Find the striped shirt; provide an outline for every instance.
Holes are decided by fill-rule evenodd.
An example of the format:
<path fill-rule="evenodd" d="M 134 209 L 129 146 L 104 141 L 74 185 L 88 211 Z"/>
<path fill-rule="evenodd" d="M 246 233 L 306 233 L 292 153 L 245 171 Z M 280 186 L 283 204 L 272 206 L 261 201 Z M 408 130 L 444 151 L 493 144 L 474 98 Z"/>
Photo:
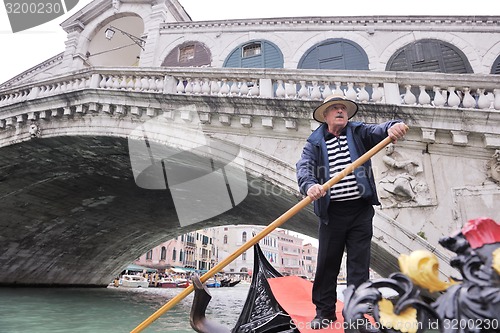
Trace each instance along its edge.
<path fill-rule="evenodd" d="M 347 138 L 345 134 L 340 135 L 338 138 L 328 133 L 325 138 L 328 152 L 329 166 L 330 178 L 342 171 L 345 167 L 351 163 L 351 159 L 347 143 Z M 330 199 L 336 201 L 344 201 L 358 199 L 361 197 L 354 174 L 350 173 L 341 180 L 330 189 Z"/>

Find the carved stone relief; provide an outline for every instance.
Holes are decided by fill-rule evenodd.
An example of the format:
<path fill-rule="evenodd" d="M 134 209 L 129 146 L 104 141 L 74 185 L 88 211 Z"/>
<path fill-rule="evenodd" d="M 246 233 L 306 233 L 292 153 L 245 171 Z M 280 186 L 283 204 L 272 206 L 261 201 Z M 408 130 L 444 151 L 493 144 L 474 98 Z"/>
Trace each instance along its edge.
<path fill-rule="evenodd" d="M 487 162 L 487 174 L 490 179 L 494 182 L 498 184 L 500 184 L 500 149 L 497 149 L 493 155 L 490 161 Z"/>
<path fill-rule="evenodd" d="M 112 6 L 115 13 L 119 11 L 120 4 L 120 0 L 112 0 Z"/>
<path fill-rule="evenodd" d="M 408 157 L 400 153 L 395 151 L 395 145 L 389 144 L 385 149 L 385 154 L 382 158 L 385 169 L 381 174 L 381 178 L 378 185 L 379 196 L 382 204 L 382 208 L 407 207 L 412 207 L 427 206 L 436 204 L 434 189 L 434 185 L 432 182 L 433 177 L 426 177 L 424 170 L 424 161 L 413 157 Z M 432 170 L 427 171 L 432 173 Z M 430 184 L 428 179 L 431 180 Z"/>

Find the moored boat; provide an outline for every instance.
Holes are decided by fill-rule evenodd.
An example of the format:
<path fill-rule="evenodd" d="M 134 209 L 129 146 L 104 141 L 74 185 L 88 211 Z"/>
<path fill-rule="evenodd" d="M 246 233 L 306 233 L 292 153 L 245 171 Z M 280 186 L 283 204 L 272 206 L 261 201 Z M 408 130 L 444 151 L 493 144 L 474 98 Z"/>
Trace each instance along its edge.
<path fill-rule="evenodd" d="M 230 281 L 228 285 L 229 287 L 233 287 L 241 282 L 241 280 L 237 280 L 235 281 Z"/>
<path fill-rule="evenodd" d="M 175 282 L 176 283 L 178 288 L 186 288 L 190 286 L 191 284 L 189 280 L 185 279 L 176 279 Z"/>
<path fill-rule="evenodd" d="M 149 287 L 149 283 L 146 278 L 143 277 L 139 275 L 123 275 L 120 279 L 119 285 L 123 287 L 132 288 L 147 288 Z"/>
<path fill-rule="evenodd" d="M 158 282 L 158 286 L 162 288 L 176 288 L 178 287 L 178 283 L 171 278 L 163 278 Z"/>
<path fill-rule="evenodd" d="M 232 279 L 228 279 L 226 278 L 220 281 L 221 287 L 233 287 L 241 282 L 241 280 L 238 280 L 232 281 Z"/>
<path fill-rule="evenodd" d="M 213 278 L 209 279 L 205 283 L 208 288 L 218 288 L 222 286 L 220 282 Z"/>

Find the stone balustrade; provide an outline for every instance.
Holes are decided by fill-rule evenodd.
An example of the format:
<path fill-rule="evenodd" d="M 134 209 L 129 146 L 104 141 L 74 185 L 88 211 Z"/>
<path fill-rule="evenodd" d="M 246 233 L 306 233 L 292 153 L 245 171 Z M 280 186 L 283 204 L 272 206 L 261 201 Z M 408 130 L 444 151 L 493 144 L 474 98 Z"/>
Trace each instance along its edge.
<path fill-rule="evenodd" d="M 87 70 L 59 76 L 50 79 L 14 87 L 0 91 L 0 108 L 22 102 L 84 89 L 110 89 L 165 94 L 207 95 L 226 97 L 235 96 L 253 98 L 320 100 L 333 93 L 340 93 L 353 100 L 363 103 L 373 103 L 433 107 L 500 110 L 500 77 L 492 75 L 423 73 L 378 72 L 364 71 L 323 71 L 276 69 L 204 68 L 172 68 L 150 69 L 138 68 L 114 69 L 94 68 Z"/>

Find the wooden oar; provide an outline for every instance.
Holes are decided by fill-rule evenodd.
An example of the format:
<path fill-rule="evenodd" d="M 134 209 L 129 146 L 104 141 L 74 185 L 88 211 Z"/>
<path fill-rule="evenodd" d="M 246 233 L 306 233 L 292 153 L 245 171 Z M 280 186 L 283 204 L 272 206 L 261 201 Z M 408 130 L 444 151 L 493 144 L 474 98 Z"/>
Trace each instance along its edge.
<path fill-rule="evenodd" d="M 233 253 L 200 277 L 201 282 L 206 282 L 209 278 L 213 276 L 262 239 L 312 202 L 313 201 L 307 196 L 275 220 L 259 233 L 245 243 Z M 339 173 L 326 182 L 323 186 L 325 192 L 331 187 L 364 163 L 390 143 L 392 141 L 389 136 L 382 141 L 349 165 Z M 166 312 L 172 308 L 194 290 L 193 285 L 190 285 L 164 305 L 130 332 L 135 333 L 140 332 Z"/>

